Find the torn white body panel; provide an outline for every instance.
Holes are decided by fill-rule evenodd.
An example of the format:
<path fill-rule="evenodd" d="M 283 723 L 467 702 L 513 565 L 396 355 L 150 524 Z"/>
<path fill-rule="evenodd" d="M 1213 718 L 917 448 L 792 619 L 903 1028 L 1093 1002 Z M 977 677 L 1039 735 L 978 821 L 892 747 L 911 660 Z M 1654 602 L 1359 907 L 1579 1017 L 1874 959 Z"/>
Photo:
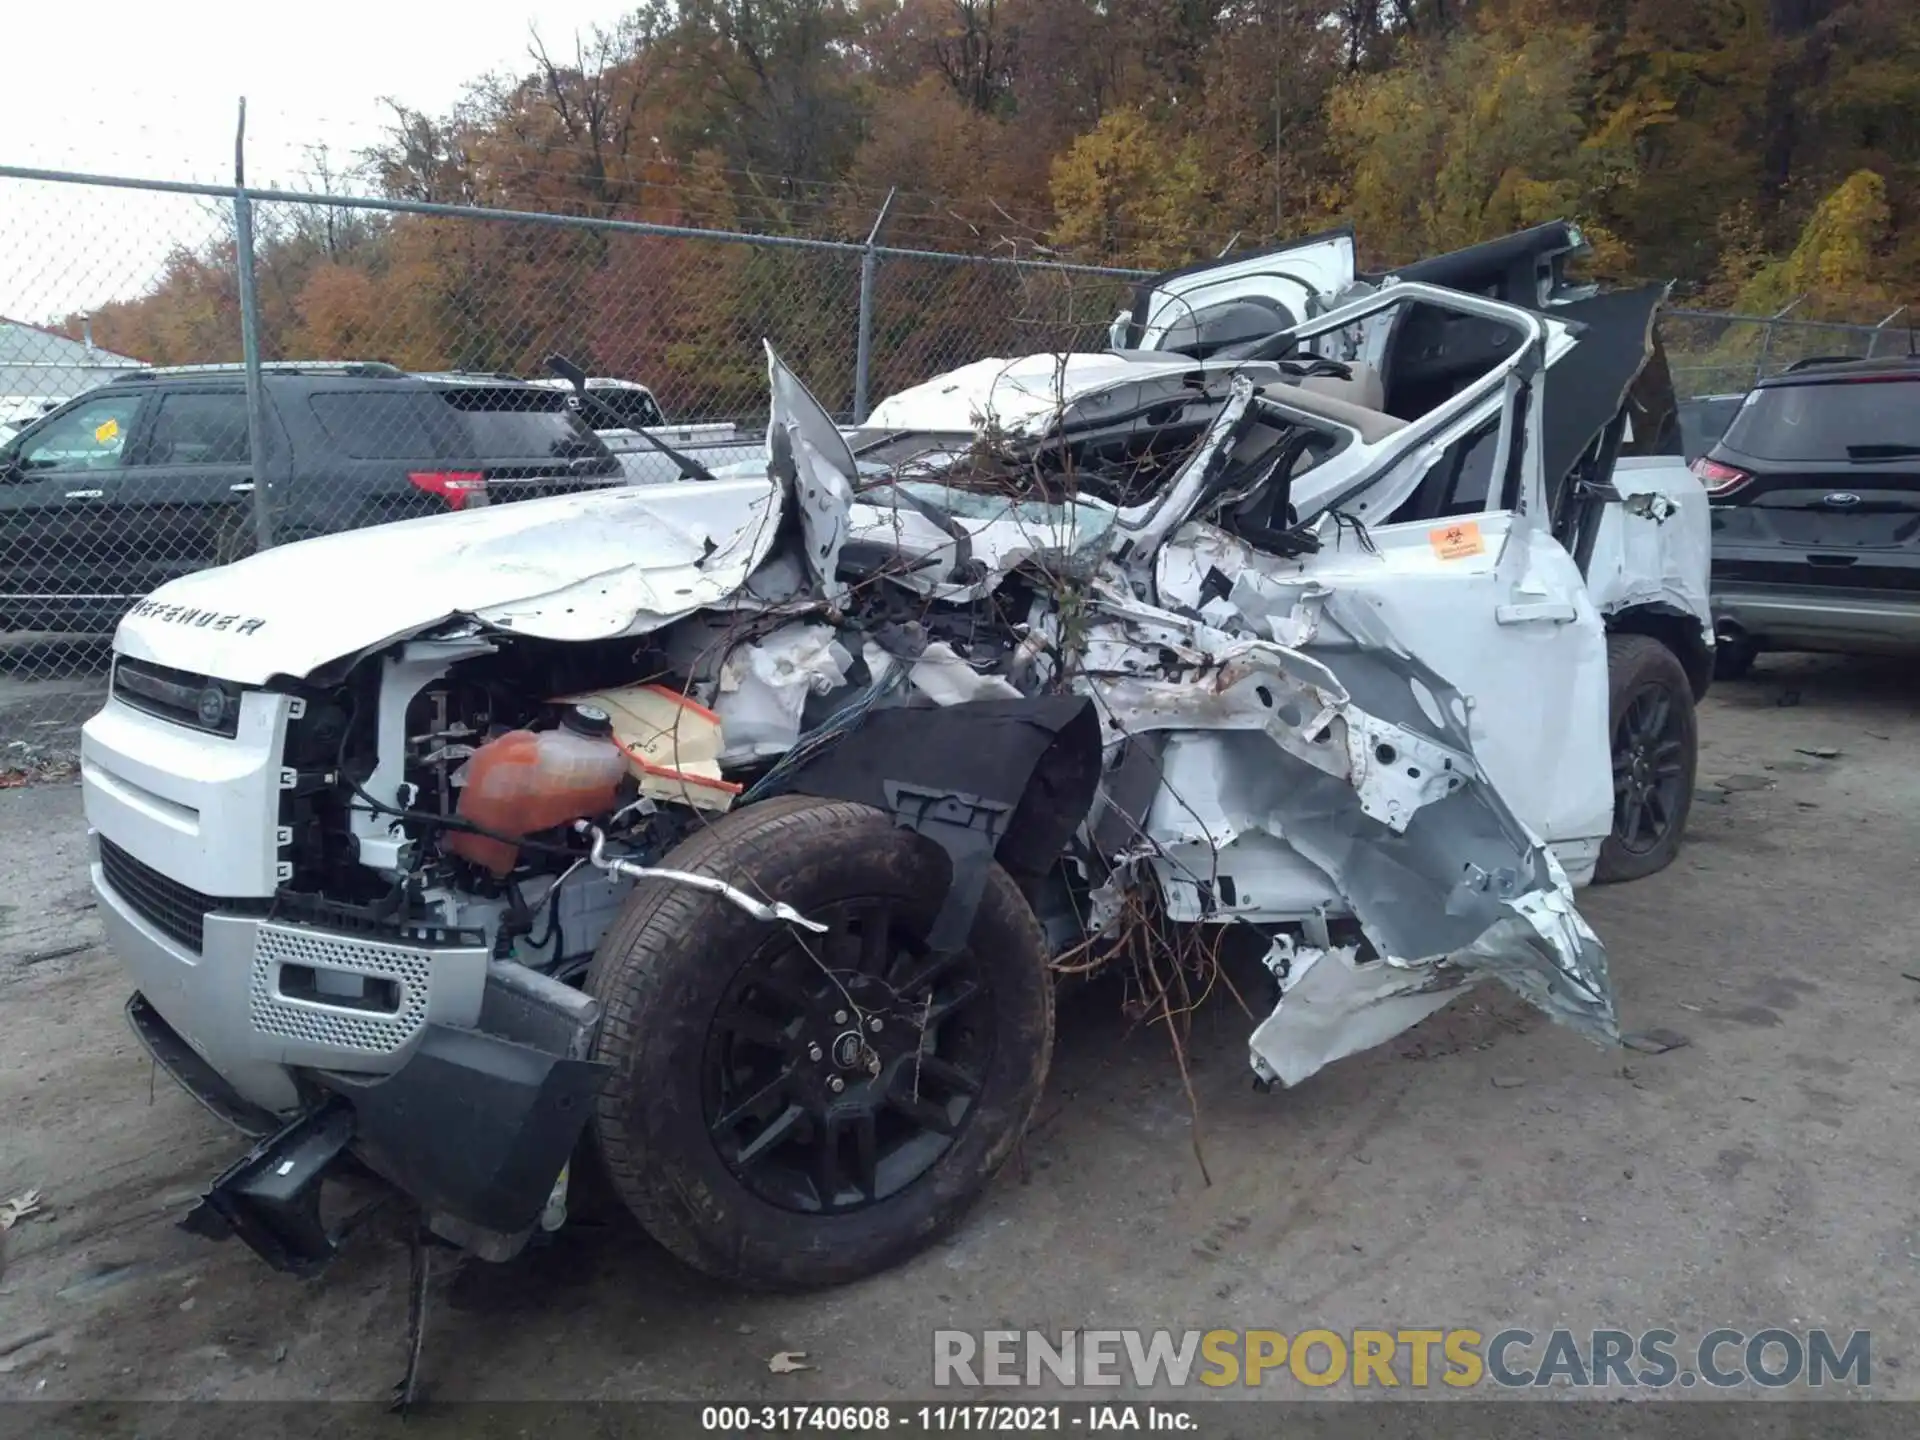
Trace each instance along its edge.
<path fill-rule="evenodd" d="M 1678 457 L 1622 457 L 1615 463 L 1613 486 L 1623 499 L 1602 509 L 1586 580 L 1595 606 L 1607 616 L 1645 605 L 1663 607 L 1695 619 L 1707 644 L 1712 645 L 1713 629 L 1707 582 L 1711 560 L 1711 518 L 1708 497 L 1699 481 Z"/>
<path fill-rule="evenodd" d="M 1384 526 L 1371 533 L 1392 578 L 1368 577 L 1375 560 L 1350 545 L 1313 557 L 1312 576 L 1334 592 L 1310 652 L 1324 656 L 1343 630 L 1351 643 L 1366 645 L 1373 625 L 1447 681 L 1460 694 L 1471 748 L 1491 783 L 1526 826 L 1548 842 L 1597 840 L 1612 829 L 1613 801 L 1605 632 L 1577 568 L 1563 549 L 1530 516 L 1490 513 L 1479 517 L 1484 551 L 1447 559 L 1444 536 L 1453 526 Z"/>
<path fill-rule="evenodd" d="M 1257 1076 L 1291 1087 L 1331 1063 L 1387 1041 L 1413 1027 L 1476 983 L 1478 977 L 1443 965 L 1408 969 L 1378 959 L 1361 962 L 1353 945 L 1327 949 L 1297 948 L 1286 941 L 1277 944 L 1269 962 L 1281 979 L 1283 1001 L 1255 1030 L 1249 1040 L 1250 1062 Z"/>
<path fill-rule="evenodd" d="M 975 670 L 946 642 L 936 642 L 927 646 L 908 672 L 908 680 L 913 689 L 940 705 L 951 705 L 985 699 L 1022 699 L 1022 692 L 1002 676 Z"/>
<path fill-rule="evenodd" d="M 1326 660 L 1332 650 L 1404 649 L 1455 687 L 1473 752 L 1499 792 L 1527 826 L 1555 846 L 1570 845 L 1590 860 L 1611 828 L 1613 805 L 1607 711 L 1608 682 L 1604 627 L 1569 556 L 1527 516 L 1489 511 L 1460 524 L 1382 525 L 1368 531 L 1371 548 L 1340 532 L 1317 554 L 1289 560 L 1263 554 L 1209 526 L 1188 526 L 1161 551 L 1157 578 L 1170 603 L 1195 604 L 1210 572 L 1235 577 L 1224 603 L 1255 630 Z M 1438 722 L 1437 703 L 1422 685 L 1411 689 L 1417 714 Z"/>
<path fill-rule="evenodd" d="M 1156 877 L 1169 920 L 1195 924 L 1231 919 L 1271 925 L 1295 924 L 1317 917 L 1350 913 L 1337 880 L 1307 860 L 1272 828 L 1250 828 L 1217 784 L 1220 761 L 1216 739 L 1208 734 L 1170 734 L 1159 761 L 1164 779 L 1141 825 L 1153 845 L 1145 863 Z"/>
<path fill-rule="evenodd" d="M 1562 1022 L 1600 1041 L 1618 1038 L 1603 948 L 1572 907 L 1572 885 L 1551 852 L 1511 809 L 1477 762 L 1461 695 L 1436 672 L 1372 626 L 1351 620 L 1340 643 L 1297 652 L 1264 641 L 1236 640 L 1195 621 L 1118 598 L 1097 599 L 1091 656 L 1103 631 L 1154 624 L 1206 667 L 1182 679 L 1088 671 L 1082 682 L 1099 705 L 1110 737 L 1173 731 L 1162 763 L 1168 768 L 1143 824 L 1171 915 L 1203 921 L 1240 918 L 1280 924 L 1314 914 L 1351 913 L 1378 954 L 1407 969 L 1450 963 L 1465 973 L 1500 977 Z M 1256 834 L 1281 843 L 1302 863 L 1283 861 L 1270 843 L 1246 844 Z M 1611 775 L 1602 747 L 1599 773 Z"/>
<path fill-rule="evenodd" d="M 757 641 L 731 649 L 720 669 L 712 705 L 725 735 L 722 763 L 737 764 L 766 756 L 778 756 L 791 748 L 800 733 L 803 710 L 808 694 L 826 694 L 843 684 L 852 659 L 830 626 L 818 623 L 795 623 Z"/>
<path fill-rule="evenodd" d="M 1398 841 L 1361 808 L 1350 783 L 1305 766 L 1255 732 L 1177 735 L 1168 746 L 1167 782 L 1142 827 L 1157 850 L 1153 862 L 1170 918 L 1200 924 L 1233 920 L 1276 926 L 1351 914 L 1384 967 L 1413 974 L 1446 971 L 1449 995 L 1473 978 L 1498 978 L 1558 1021 L 1603 1044 L 1617 1040 L 1617 1020 L 1604 950 L 1573 907 L 1571 886 L 1551 851 L 1527 834 L 1478 776 L 1443 800 L 1420 809 Z M 1371 1011 L 1342 1055 L 1378 1042 L 1379 1013 Z M 1431 993 L 1441 981 L 1386 981 L 1377 993 Z M 1426 1006 L 1392 1010 L 1409 1025 L 1445 1001 L 1443 995 Z M 1275 1069 L 1306 1074 L 1296 1062 Z M 1278 1011 L 1283 1018 L 1291 999 L 1283 994 Z"/>
<path fill-rule="evenodd" d="M 1118 513 L 1112 507 L 1086 497 L 1058 505 L 1033 502 L 982 504 L 982 497 L 928 480 L 912 480 L 868 490 L 851 505 L 848 542 L 882 546 L 903 562 L 891 574 L 893 581 L 945 602 L 962 601 L 992 592 L 1016 567 L 1045 555 L 1076 555 L 1105 541 Z M 915 499 L 950 517 L 947 528 L 912 505 Z M 954 578 L 962 559 L 962 542 L 952 529 L 963 531 L 969 577 Z M 904 502 L 894 492 L 906 492 Z"/>
<path fill-rule="evenodd" d="M 764 344 L 769 373 L 770 415 L 767 442 L 768 471 L 800 515 L 805 563 L 820 593 L 829 601 L 841 599 L 846 586 L 839 574 L 839 554 L 847 538 L 852 503 L 860 472 L 844 435 L 802 382 L 781 362 L 769 341 Z"/>

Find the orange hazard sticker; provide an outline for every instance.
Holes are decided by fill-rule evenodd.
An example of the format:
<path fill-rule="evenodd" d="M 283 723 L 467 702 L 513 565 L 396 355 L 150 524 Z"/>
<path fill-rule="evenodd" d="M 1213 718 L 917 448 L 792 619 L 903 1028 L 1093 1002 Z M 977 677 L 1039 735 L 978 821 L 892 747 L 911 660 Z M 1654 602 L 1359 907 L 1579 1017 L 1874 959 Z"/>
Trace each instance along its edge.
<path fill-rule="evenodd" d="M 1433 529 L 1429 533 L 1429 540 L 1438 559 L 1445 560 L 1460 559 L 1484 553 L 1485 546 L 1478 522 L 1461 522 Z"/>

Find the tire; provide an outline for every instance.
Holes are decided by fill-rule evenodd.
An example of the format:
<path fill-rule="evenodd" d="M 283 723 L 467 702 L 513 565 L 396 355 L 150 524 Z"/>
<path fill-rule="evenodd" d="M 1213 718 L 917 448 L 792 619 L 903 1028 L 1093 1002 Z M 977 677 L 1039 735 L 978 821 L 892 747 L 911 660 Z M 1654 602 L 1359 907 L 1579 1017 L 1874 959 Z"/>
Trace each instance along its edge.
<path fill-rule="evenodd" d="M 1594 877 L 1596 884 L 1642 879 L 1667 867 L 1680 847 L 1693 797 L 1698 757 L 1697 719 L 1690 680 L 1679 658 L 1657 639 L 1636 633 L 1608 636 L 1611 747 L 1615 790 L 1614 829 L 1602 845 Z"/>
<path fill-rule="evenodd" d="M 1747 677 L 1757 659 L 1759 647 L 1750 640 L 1718 639 L 1714 649 L 1714 679 L 1725 681 L 1736 681 Z"/>
<path fill-rule="evenodd" d="M 958 1222 L 1011 1153 L 1037 1106 L 1051 1056 L 1054 1006 L 1045 935 L 1010 875 L 993 864 L 966 948 L 944 963 L 912 946 L 925 936 L 948 886 L 946 853 L 869 806 L 784 796 L 726 815 L 670 852 L 660 866 L 709 874 L 836 924 L 796 945 L 797 927 L 761 923 L 723 899 L 670 881 L 640 880 L 596 954 L 586 984 L 604 1008 L 595 1053 L 614 1070 L 596 1105 L 592 1129 L 612 1187 L 649 1235 L 693 1268 L 747 1289 L 795 1290 L 843 1283 L 881 1271 L 925 1248 Z"/>

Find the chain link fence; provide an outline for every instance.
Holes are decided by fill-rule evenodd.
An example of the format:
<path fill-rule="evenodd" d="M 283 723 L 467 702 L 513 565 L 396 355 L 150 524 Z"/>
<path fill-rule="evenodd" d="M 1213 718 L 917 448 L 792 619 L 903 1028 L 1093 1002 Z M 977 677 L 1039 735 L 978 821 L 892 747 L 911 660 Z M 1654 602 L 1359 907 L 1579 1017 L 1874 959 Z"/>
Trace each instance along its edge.
<path fill-rule="evenodd" d="M 1844 324 L 1795 318 L 1785 312 L 1774 316 L 1756 317 L 1671 308 L 1662 314 L 1661 331 L 1677 392 L 1684 399 L 1742 395 L 1760 379 L 1779 374 L 1795 364 L 1818 359 L 1887 357 L 1910 353 L 1916 345 L 1903 308 L 1874 325 Z"/>
<path fill-rule="evenodd" d="M 763 453 L 769 342 L 836 416 L 852 424 L 880 397 L 982 356 L 1099 346 L 1135 275 L 1043 261 L 924 252 L 854 243 L 405 202 L 77 176 L 0 168 L 0 336 L 0 524 L 0 785 L 65 762 L 78 726 L 104 697 L 109 636 L 124 610 L 170 579 L 291 541 L 414 516 L 679 476 L 682 466 L 648 435 L 708 469 Z"/>
<path fill-rule="evenodd" d="M 902 249 L 881 244 L 883 215 L 864 244 L 398 201 L 136 181 L 0 167 L 0 761 L 0 786 L 68 762 L 78 726 L 104 696 L 108 637 L 124 610 L 167 580 L 280 543 L 403 518 L 618 484 L 674 479 L 683 469 L 649 434 L 707 469 L 759 456 L 767 417 L 766 341 L 842 422 L 857 423 L 879 398 L 980 358 L 1105 347 L 1108 323 L 1128 304 L 1137 272 Z M 1664 320 L 1670 364 L 1682 397 L 1742 393 L 1756 378 L 1815 355 L 1889 354 L 1906 330 L 1680 311 Z M 98 388 L 133 371 L 153 378 Z"/>

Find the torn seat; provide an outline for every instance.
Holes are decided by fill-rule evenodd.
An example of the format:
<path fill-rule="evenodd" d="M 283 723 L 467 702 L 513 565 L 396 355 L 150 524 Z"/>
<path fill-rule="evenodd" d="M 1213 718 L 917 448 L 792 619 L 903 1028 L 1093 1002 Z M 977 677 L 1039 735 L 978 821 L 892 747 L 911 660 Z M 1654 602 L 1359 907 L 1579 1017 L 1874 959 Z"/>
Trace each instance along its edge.
<path fill-rule="evenodd" d="M 1355 364 L 1349 380 L 1327 375 L 1310 376 L 1295 382 L 1278 382 L 1262 387 L 1261 394 L 1276 403 L 1322 419 L 1330 420 L 1357 431 L 1365 443 L 1377 443 L 1405 428 L 1408 423 L 1377 408 L 1384 391 L 1379 374 L 1373 367 Z"/>

